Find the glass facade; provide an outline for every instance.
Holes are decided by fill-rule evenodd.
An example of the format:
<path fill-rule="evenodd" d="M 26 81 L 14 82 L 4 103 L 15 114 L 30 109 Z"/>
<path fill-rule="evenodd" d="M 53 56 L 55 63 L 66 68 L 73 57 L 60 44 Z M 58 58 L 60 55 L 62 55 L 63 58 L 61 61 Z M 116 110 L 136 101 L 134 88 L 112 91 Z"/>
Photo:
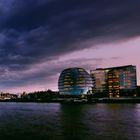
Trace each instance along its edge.
<path fill-rule="evenodd" d="M 120 83 L 119 76 L 119 72 L 116 70 L 109 70 L 107 74 L 107 81 L 106 79 L 107 83 L 107 91 L 109 95 L 109 97 L 119 97 Z"/>
<path fill-rule="evenodd" d="M 96 93 L 100 92 L 104 92 L 106 89 L 105 90 L 106 86 L 105 88 L 106 81 L 106 77 L 105 70 L 103 69 L 98 69 L 96 70 L 91 70 L 90 73 L 93 80 L 93 92 L 97 92 Z"/>
<path fill-rule="evenodd" d="M 127 65 L 127 66 L 114 67 L 110 68 L 103 68 L 90 71 L 90 73 L 92 77 L 94 82 L 93 91 L 95 93 L 101 93 L 101 92 L 105 94 L 107 93 L 109 97 L 128 96 L 132 96 L 136 94 L 137 81 L 136 80 L 136 66 L 131 65 Z"/>
<path fill-rule="evenodd" d="M 93 84 L 91 76 L 82 68 L 69 68 L 64 70 L 63 70 L 59 77 L 58 84 L 58 86 L 60 94 L 65 95 L 76 95 L 89 94 L 91 93 Z"/>

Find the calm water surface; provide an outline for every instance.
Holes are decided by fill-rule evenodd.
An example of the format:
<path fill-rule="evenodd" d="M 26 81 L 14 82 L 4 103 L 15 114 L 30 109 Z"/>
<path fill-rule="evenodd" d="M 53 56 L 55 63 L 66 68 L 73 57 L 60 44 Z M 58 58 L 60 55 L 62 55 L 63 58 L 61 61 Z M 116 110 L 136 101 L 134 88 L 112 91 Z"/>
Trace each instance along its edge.
<path fill-rule="evenodd" d="M 20 140 L 22 139 L 26 140 L 30 139 L 47 140 L 140 140 L 140 104 L 74 104 L 70 104 L 48 103 L 0 103 L 0 140 L 11 139 L 16 140 L 16 139 Z"/>

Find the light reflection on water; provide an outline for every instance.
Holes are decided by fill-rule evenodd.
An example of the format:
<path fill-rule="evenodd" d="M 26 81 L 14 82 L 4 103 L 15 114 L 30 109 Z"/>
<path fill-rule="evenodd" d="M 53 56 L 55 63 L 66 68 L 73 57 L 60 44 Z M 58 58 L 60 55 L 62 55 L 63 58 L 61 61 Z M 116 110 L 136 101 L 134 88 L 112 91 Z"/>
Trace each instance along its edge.
<path fill-rule="evenodd" d="M 93 140 L 91 139 L 98 140 L 140 140 L 140 104 L 70 104 L 48 103 L 0 103 L 0 139 L 4 140 L 5 139 L 36 139 L 49 140 L 47 139 L 56 140 L 58 139 L 63 140 L 74 140 L 72 139 L 81 140 Z"/>

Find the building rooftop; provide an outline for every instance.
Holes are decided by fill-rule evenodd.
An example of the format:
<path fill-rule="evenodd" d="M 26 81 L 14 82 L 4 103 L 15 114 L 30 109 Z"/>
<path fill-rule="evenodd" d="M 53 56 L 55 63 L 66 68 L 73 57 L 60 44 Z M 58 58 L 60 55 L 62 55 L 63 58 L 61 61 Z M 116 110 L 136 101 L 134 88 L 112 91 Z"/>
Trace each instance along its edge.
<path fill-rule="evenodd" d="M 98 68 L 95 70 L 100 70 L 113 69 L 118 69 L 130 67 L 137 67 L 134 65 L 127 65 L 123 66 L 119 66 L 115 67 L 103 68 Z"/>

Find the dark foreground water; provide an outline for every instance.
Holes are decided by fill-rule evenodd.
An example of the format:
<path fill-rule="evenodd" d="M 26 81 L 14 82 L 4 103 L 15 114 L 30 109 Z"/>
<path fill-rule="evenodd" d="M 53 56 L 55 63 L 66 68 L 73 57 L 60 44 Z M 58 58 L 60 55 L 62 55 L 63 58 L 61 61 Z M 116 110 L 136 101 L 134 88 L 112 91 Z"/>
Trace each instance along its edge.
<path fill-rule="evenodd" d="M 16 140 L 16 139 L 20 140 L 22 139 L 26 140 L 30 139 L 30 140 L 34 139 L 43 140 L 102 140 L 140 140 L 140 104 L 74 104 L 70 104 L 48 103 L 0 103 L 0 140 L 11 139 Z"/>

